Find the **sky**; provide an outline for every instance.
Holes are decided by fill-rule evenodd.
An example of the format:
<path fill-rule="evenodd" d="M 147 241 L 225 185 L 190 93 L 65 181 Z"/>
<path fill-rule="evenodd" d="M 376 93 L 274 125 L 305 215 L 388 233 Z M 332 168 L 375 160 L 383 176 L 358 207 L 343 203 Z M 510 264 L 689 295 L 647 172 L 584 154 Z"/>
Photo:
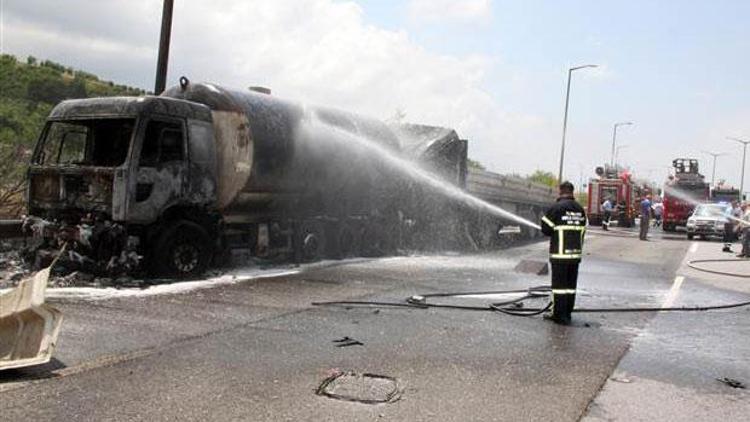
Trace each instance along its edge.
<path fill-rule="evenodd" d="M 451 127 L 469 141 L 469 156 L 496 172 L 527 174 L 539 169 L 558 173 L 568 68 L 583 64 L 597 64 L 598 68 L 575 71 L 572 76 L 564 175 L 574 182 L 593 176 L 594 168 L 610 160 L 613 123 L 632 120 L 633 125 L 618 128 L 618 162 L 631 167 L 634 175 L 662 182 L 674 157 L 700 158 L 702 171 L 710 180 L 713 160 L 703 150 L 728 154 L 719 157 L 715 177 L 739 186 L 743 147 L 726 139 L 727 135 L 750 140 L 750 24 L 750 1 L 708 0 L 615 1 L 555 0 L 267 0 L 176 0 L 168 83 L 173 85 L 180 76 L 241 89 L 254 85 L 266 86 L 281 97 L 345 109 L 386 120 L 403 113 L 406 121 Z M 48 59 L 95 73 L 105 79 L 153 90 L 162 2 L 158 0 L 0 0 L 0 49 L 4 53 Z"/>

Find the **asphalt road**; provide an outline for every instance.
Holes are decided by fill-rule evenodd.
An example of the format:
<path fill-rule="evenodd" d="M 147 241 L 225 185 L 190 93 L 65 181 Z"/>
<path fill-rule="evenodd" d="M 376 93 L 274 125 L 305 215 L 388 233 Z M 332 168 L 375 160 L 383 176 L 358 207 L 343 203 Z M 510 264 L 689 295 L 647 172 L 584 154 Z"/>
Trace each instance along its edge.
<path fill-rule="evenodd" d="M 721 376 L 750 381 L 747 358 L 750 354 L 750 322 L 748 309 L 696 314 L 577 314 L 574 327 L 560 327 L 537 317 L 523 318 L 494 313 L 432 309 L 311 306 L 314 301 L 345 300 L 402 301 L 411 295 L 436 292 L 514 289 L 549 283 L 547 278 L 512 271 L 519 259 L 545 259 L 545 245 L 540 243 L 482 255 L 412 257 L 360 260 L 313 266 L 275 277 L 238 279 L 213 288 L 149 296 L 96 299 L 82 297 L 53 300 L 66 315 L 56 361 L 44 368 L 0 373 L 0 420 L 226 420 L 279 421 L 440 420 L 619 420 L 654 419 L 648 416 L 690 414 L 684 403 L 693 403 L 703 419 L 733 420 L 747 414 L 748 393 L 715 380 Z M 662 306 L 667 300 L 679 305 L 749 299 L 742 280 L 721 280 L 690 272 L 675 290 L 675 275 L 685 273 L 684 257 L 713 253 L 718 243 L 702 243 L 695 252 L 692 243 L 674 237 L 655 235 L 650 242 L 641 242 L 628 233 L 597 235 L 592 230 L 579 279 L 578 307 Z M 326 377 L 344 370 L 395 377 L 401 396 L 389 404 L 368 404 L 337 400 L 315 394 Z M 334 339 L 354 338 L 363 344 L 340 348 Z M 461 303 L 484 304 L 486 299 L 461 299 Z M 671 414 L 664 402 L 675 404 Z"/>

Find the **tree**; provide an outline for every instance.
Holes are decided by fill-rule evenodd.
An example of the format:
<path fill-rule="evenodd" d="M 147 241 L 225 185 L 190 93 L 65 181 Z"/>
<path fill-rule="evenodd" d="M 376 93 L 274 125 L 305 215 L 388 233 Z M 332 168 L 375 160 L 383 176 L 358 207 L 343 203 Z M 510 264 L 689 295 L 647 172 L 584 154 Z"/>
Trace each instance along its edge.
<path fill-rule="evenodd" d="M 556 177 L 552 172 L 541 170 L 535 170 L 531 175 L 527 176 L 527 180 L 528 180 L 548 186 L 553 187 L 558 187 L 559 183 Z"/>
<path fill-rule="evenodd" d="M 486 168 L 484 165 L 477 161 L 467 158 L 467 166 L 470 168 L 481 170 L 486 170 Z"/>

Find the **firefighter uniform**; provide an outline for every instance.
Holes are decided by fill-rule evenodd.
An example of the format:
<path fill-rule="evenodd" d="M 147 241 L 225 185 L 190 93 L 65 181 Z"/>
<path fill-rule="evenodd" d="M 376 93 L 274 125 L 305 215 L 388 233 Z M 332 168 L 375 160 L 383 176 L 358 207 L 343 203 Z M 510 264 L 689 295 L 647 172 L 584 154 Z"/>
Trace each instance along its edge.
<path fill-rule="evenodd" d="M 541 227 L 544 234 L 550 237 L 550 260 L 552 276 L 552 312 L 551 319 L 560 323 L 569 323 L 571 319 L 571 313 L 574 307 L 579 263 L 581 259 L 586 223 L 586 215 L 582 207 L 577 203 L 572 195 L 564 195 L 559 198 L 554 206 L 549 209 L 541 219 Z"/>

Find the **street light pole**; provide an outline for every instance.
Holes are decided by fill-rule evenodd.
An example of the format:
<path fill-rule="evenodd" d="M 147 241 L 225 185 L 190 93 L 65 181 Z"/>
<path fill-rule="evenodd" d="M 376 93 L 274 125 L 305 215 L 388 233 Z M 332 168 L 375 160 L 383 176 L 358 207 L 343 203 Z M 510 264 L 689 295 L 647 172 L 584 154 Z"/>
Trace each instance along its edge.
<path fill-rule="evenodd" d="M 159 95 L 165 90 L 166 84 L 171 31 L 173 8 L 173 0 L 164 0 L 163 6 L 162 21 L 158 54 L 156 77 L 154 93 L 155 95 Z"/>
<path fill-rule="evenodd" d="M 716 153 L 704 150 L 703 152 L 706 154 L 711 155 L 713 158 L 712 171 L 711 186 L 715 186 L 715 174 L 717 158 L 719 156 L 726 155 L 726 153 Z"/>
<path fill-rule="evenodd" d="M 617 162 L 617 158 L 619 154 L 620 149 L 628 147 L 628 145 L 621 145 L 616 148 L 613 160 L 613 167 L 616 166 Z"/>
<path fill-rule="evenodd" d="M 743 154 L 741 174 L 740 187 L 740 198 L 742 199 L 744 196 L 744 179 L 745 169 L 746 153 L 747 145 L 750 144 L 750 141 L 732 137 L 727 137 L 727 139 L 738 142 L 743 144 Z"/>
<path fill-rule="evenodd" d="M 618 122 L 614 124 L 613 129 L 612 147 L 611 150 L 611 164 L 614 168 L 615 162 L 615 154 L 616 142 L 617 128 L 620 126 L 631 125 L 634 123 L 630 122 Z"/>
<path fill-rule="evenodd" d="M 573 67 L 568 69 L 568 75 L 567 84 L 565 105 L 563 127 L 560 159 L 558 177 L 558 182 L 562 184 L 563 178 L 563 171 L 565 148 L 565 142 L 566 136 L 567 124 L 569 105 L 570 89 L 571 85 L 571 77 L 573 71 L 585 68 L 593 68 L 598 66 L 594 65 L 588 64 L 590 65 L 585 65 Z"/>

